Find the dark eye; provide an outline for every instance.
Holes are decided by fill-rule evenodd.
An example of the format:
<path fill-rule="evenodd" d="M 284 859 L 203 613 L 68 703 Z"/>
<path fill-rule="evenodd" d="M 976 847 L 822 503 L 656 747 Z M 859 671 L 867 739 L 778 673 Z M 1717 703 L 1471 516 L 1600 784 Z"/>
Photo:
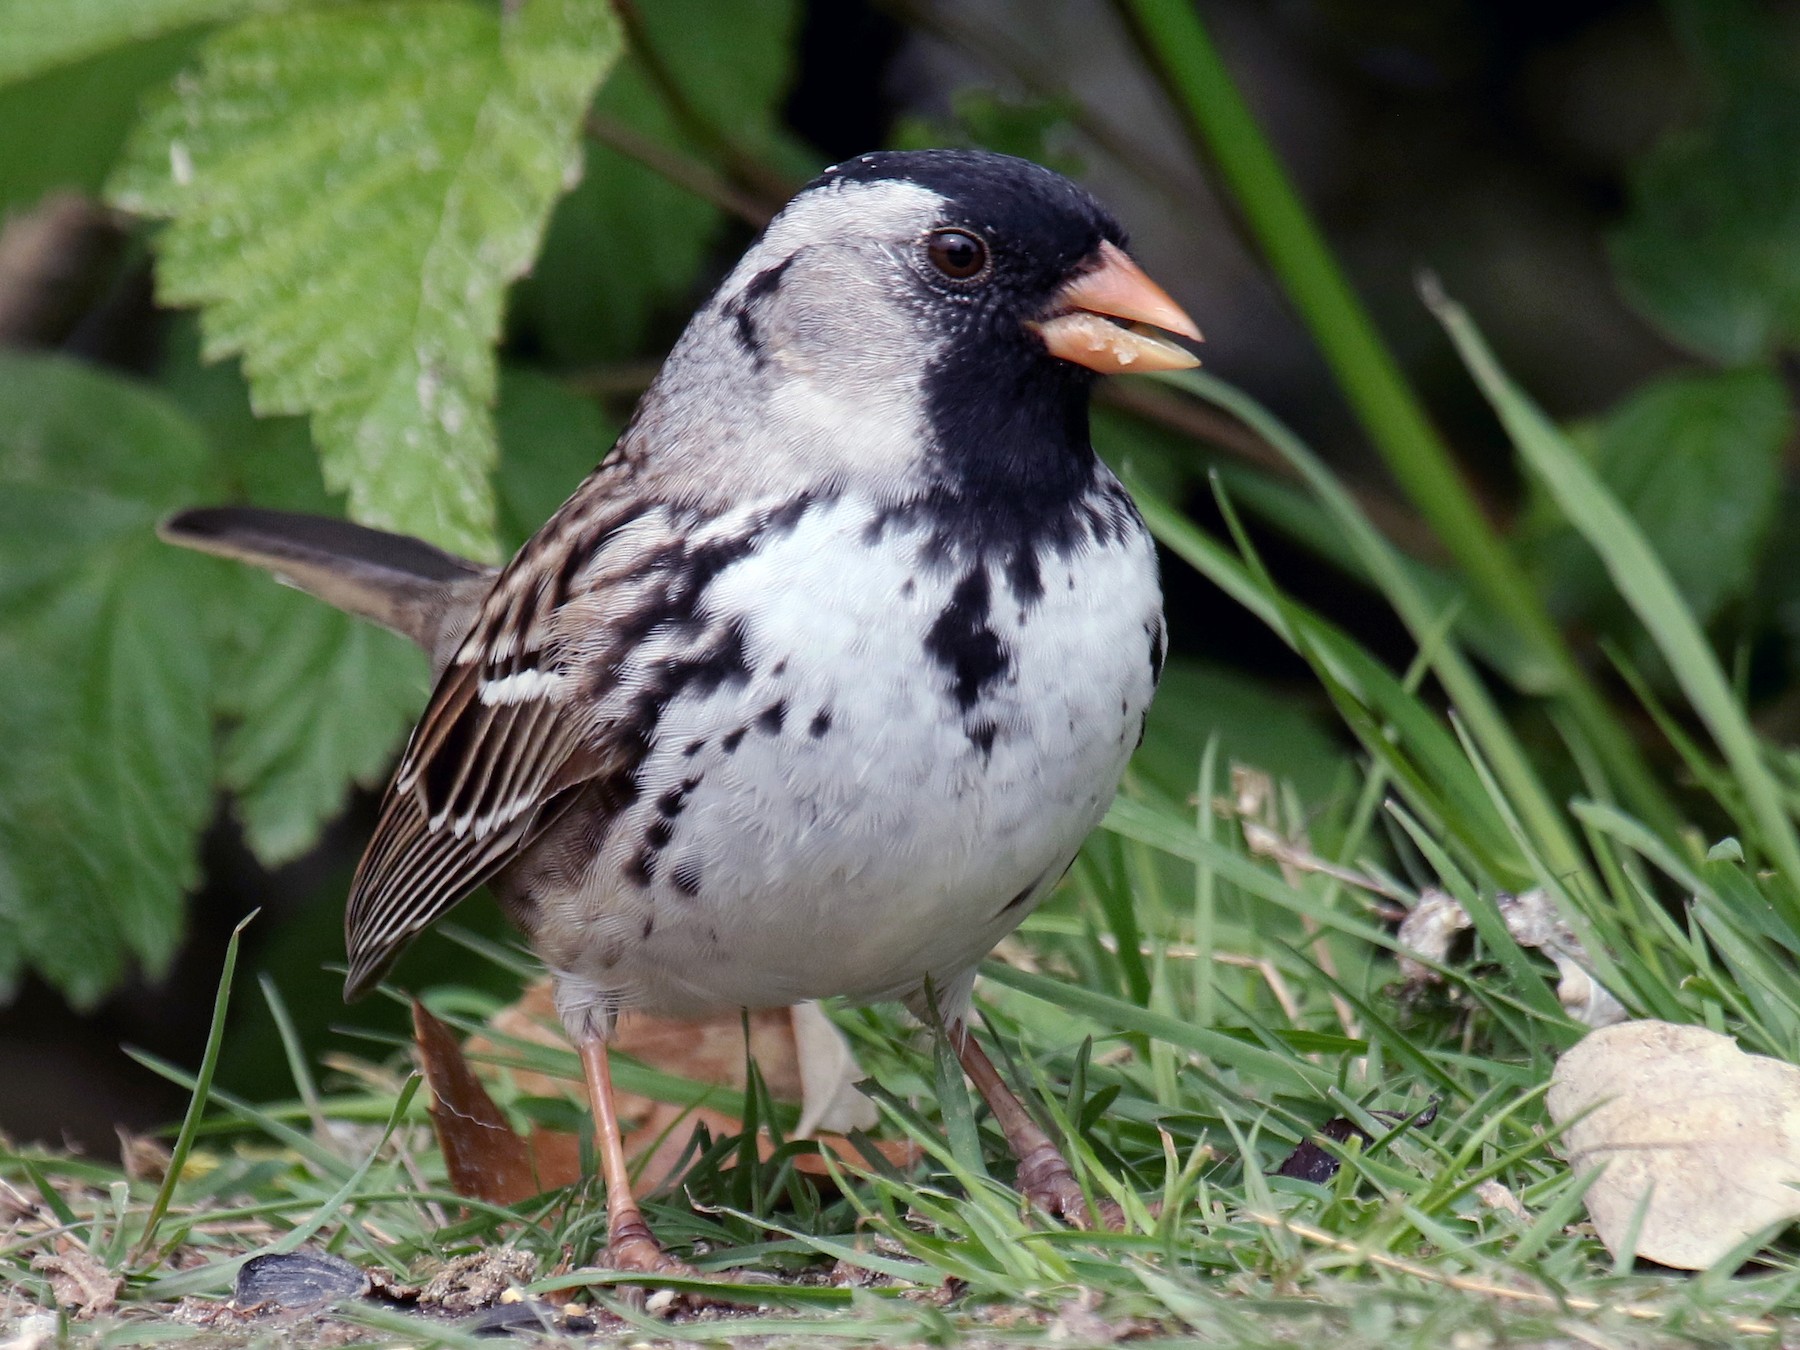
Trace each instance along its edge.
<path fill-rule="evenodd" d="M 986 244 L 976 236 L 962 230 L 946 229 L 932 233 L 927 243 L 928 254 L 934 266 L 947 277 L 957 280 L 968 280 L 978 275 L 987 266 L 988 252 Z"/>

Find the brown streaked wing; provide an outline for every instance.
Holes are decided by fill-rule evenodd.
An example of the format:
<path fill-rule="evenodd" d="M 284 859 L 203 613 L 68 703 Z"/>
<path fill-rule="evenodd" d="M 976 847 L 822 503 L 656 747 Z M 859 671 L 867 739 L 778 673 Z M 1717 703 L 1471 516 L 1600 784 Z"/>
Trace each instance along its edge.
<path fill-rule="evenodd" d="M 462 651 L 441 677 L 382 802 L 376 828 L 358 867 L 346 913 L 346 941 L 350 967 L 344 994 L 351 999 L 366 991 L 417 935 L 515 856 L 554 819 L 553 798 L 592 775 L 594 758 L 577 735 L 568 711 L 554 687 L 514 702 L 482 703 L 483 683 L 538 671 L 558 676 L 557 652 L 542 644 L 544 615 L 535 586 L 508 587 L 504 577 Z M 484 660 L 480 633 L 497 629 L 517 634 L 518 649 L 505 661 Z"/>

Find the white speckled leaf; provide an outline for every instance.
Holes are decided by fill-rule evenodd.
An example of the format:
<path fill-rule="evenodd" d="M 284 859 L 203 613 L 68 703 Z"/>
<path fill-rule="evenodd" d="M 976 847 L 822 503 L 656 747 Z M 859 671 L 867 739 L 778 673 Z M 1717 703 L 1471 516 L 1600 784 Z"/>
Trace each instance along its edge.
<path fill-rule="evenodd" d="M 508 15 L 461 0 L 399 0 L 244 21 L 205 43 L 199 66 L 144 118 L 109 189 L 116 205 L 173 221 L 158 239 L 160 296 L 168 303 L 201 306 L 206 357 L 241 356 L 258 413 L 309 414 L 328 485 L 347 494 L 351 515 L 369 524 L 414 533 L 464 553 L 492 557 L 495 359 L 505 286 L 530 267 L 552 205 L 579 173 L 579 120 L 621 45 L 616 22 L 604 0 L 526 0 Z"/>

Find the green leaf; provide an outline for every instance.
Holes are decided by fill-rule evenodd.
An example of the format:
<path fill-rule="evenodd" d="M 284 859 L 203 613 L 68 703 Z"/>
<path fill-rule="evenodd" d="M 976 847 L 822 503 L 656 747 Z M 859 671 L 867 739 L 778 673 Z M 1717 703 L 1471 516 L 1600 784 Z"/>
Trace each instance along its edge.
<path fill-rule="evenodd" d="M 70 66 L 106 52 L 124 48 L 186 28 L 252 12 L 280 8 L 292 0 L 0 0 L 0 86 Z"/>
<path fill-rule="evenodd" d="M 0 704 L 0 738 L 7 747 L 8 771 L 0 780 L 0 853 L 14 882 L 9 916 L 26 959 L 77 1003 L 91 1003 L 116 980 L 129 953 L 157 974 L 167 965 L 179 934 L 184 891 L 198 879 L 194 846 L 211 810 L 210 664 L 205 639 L 206 569 L 154 540 L 153 522 L 171 508 L 206 494 L 210 467 L 205 440 L 196 427 L 162 399 L 124 381 L 57 358 L 0 356 L 0 676 L 9 694 Z"/>
<path fill-rule="evenodd" d="M 500 533 L 504 549 L 514 552 L 563 503 L 609 451 L 620 428 L 589 400 L 575 395 L 558 381 L 525 369 L 507 369 L 502 375 L 498 421 L 503 453 L 498 479 Z"/>
<path fill-rule="evenodd" d="M 1780 455 L 1793 429 L 1793 417 L 1781 380 L 1769 370 L 1753 368 L 1724 373 L 1670 376 L 1650 383 L 1612 412 L 1590 437 L 1592 467 L 1600 481 L 1632 515 L 1696 615 L 1703 621 L 1746 591 L 1772 521 L 1780 484 Z M 1614 596 L 1604 585 L 1592 551 L 1564 524 L 1532 550 L 1550 586 L 1570 602 L 1590 611 Z"/>
<path fill-rule="evenodd" d="M 1670 135 L 1645 158 L 1631 181 L 1632 214 L 1611 241 L 1613 261 L 1626 295 L 1675 341 L 1720 363 L 1734 365 L 1761 360 L 1800 340 L 1800 174 L 1800 84 L 1786 33 L 1776 32 L 1760 7 L 1741 0 L 1685 0 L 1670 6 L 1675 27 L 1711 84 L 1710 106 L 1703 122 Z"/>
<path fill-rule="evenodd" d="M 121 151 L 146 93 L 166 83 L 186 63 L 196 43 L 193 31 L 185 31 L 109 50 L 71 67 L 60 67 L 19 83 L 0 86 L 0 181 L 0 214 L 34 204 L 50 190 L 61 188 L 97 193 Z M 7 35 L 0 25 L 0 52 L 6 49 Z"/>
<path fill-rule="evenodd" d="M 240 354 L 258 413 L 310 414 L 328 486 L 347 493 L 352 516 L 482 557 L 494 553 L 494 352 L 505 286 L 531 266 L 551 206 L 578 169 L 577 126 L 619 46 L 617 26 L 603 0 L 525 0 L 505 17 L 463 0 L 395 0 L 245 21 L 203 43 L 199 68 L 145 117 L 110 188 L 116 204 L 174 222 L 159 238 L 159 295 L 170 304 L 200 306 L 207 359 Z"/>
<path fill-rule="evenodd" d="M 255 582 L 269 592 L 255 607 L 221 672 L 220 708 L 235 719 L 221 749 L 220 780 L 233 794 L 249 845 L 264 865 L 275 866 L 303 854 L 341 809 L 350 786 L 376 787 L 384 780 L 398 746 L 423 705 L 428 686 L 425 659 L 400 638 L 330 609 L 310 597 L 280 591 L 265 577 Z"/>
<path fill-rule="evenodd" d="M 341 809 L 351 786 L 378 786 L 426 697 L 429 676 L 424 656 L 404 639 L 349 616 L 237 563 L 203 559 L 220 599 L 214 643 L 221 652 L 214 705 L 229 723 L 220 748 L 219 781 L 231 790 L 248 845 L 264 865 L 275 866 L 304 853 Z M 229 365 L 201 367 L 191 323 L 177 325 L 165 362 L 162 385 L 207 432 L 240 497 L 259 505 L 328 514 L 342 514 L 323 487 L 305 428 L 298 420 L 253 417 L 238 373 Z"/>
<path fill-rule="evenodd" d="M 1800 939 L 1800 838 L 1769 767 L 1764 748 L 1706 640 L 1705 634 L 1642 532 L 1555 427 L 1508 377 L 1465 312 L 1440 294 L 1427 297 L 1469 371 L 1500 418 L 1521 457 L 1603 561 L 1612 582 L 1654 642 L 1695 713 L 1707 727 L 1743 792 L 1748 819 L 1771 863 L 1784 877 L 1787 888 L 1778 895 L 1782 918 L 1795 938 Z"/>
<path fill-rule="evenodd" d="M 1196 661 L 1170 660 L 1148 718 L 1144 740 L 1133 761 L 1134 768 L 1176 800 L 1184 800 L 1194 789 L 1195 776 L 1208 740 L 1217 735 L 1225 758 L 1257 767 L 1296 787 L 1305 802 L 1315 805 L 1326 799 L 1337 784 L 1347 759 L 1306 699 L 1299 699 L 1224 667 Z"/>
<path fill-rule="evenodd" d="M 558 362 L 573 365 L 620 359 L 641 352 L 658 315 L 679 321 L 692 307 L 696 277 L 726 219 L 719 209 L 613 149 L 597 144 L 589 147 L 587 175 L 555 212 L 538 266 L 520 289 L 517 308 Z M 638 8 L 648 45 L 683 99 L 707 124 L 758 153 L 780 145 L 779 110 L 789 83 L 800 9 L 793 0 L 744 4 L 736 0 L 661 0 Z M 716 149 L 677 119 L 649 77 L 642 54 L 628 53 L 595 101 L 595 113 L 686 157 L 717 160 Z"/>

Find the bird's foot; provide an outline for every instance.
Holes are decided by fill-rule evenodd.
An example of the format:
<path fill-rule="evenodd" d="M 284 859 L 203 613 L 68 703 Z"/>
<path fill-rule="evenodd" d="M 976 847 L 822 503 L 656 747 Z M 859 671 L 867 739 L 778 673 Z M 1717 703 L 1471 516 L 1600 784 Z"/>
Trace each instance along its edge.
<path fill-rule="evenodd" d="M 606 1251 L 606 1263 L 613 1269 L 639 1274 L 669 1276 L 681 1278 L 699 1278 L 699 1273 L 693 1266 L 667 1253 L 641 1217 L 626 1219 L 612 1226 Z"/>
<path fill-rule="evenodd" d="M 696 1268 L 667 1252 L 640 1217 L 629 1217 L 613 1224 L 604 1256 L 606 1266 L 614 1270 L 652 1277 L 701 1278 Z M 711 1300 L 693 1291 L 658 1290 L 635 1286 L 622 1286 L 613 1288 L 612 1293 L 629 1307 L 660 1318 L 711 1307 Z"/>
<path fill-rule="evenodd" d="M 1110 1198 L 1100 1197 L 1092 1210 L 1068 1163 L 1053 1145 L 1045 1144 L 1035 1149 L 1021 1162 L 1018 1173 L 1018 1184 L 1028 1201 L 1071 1226 L 1083 1229 L 1118 1232 L 1124 1229 L 1123 1209 Z"/>

